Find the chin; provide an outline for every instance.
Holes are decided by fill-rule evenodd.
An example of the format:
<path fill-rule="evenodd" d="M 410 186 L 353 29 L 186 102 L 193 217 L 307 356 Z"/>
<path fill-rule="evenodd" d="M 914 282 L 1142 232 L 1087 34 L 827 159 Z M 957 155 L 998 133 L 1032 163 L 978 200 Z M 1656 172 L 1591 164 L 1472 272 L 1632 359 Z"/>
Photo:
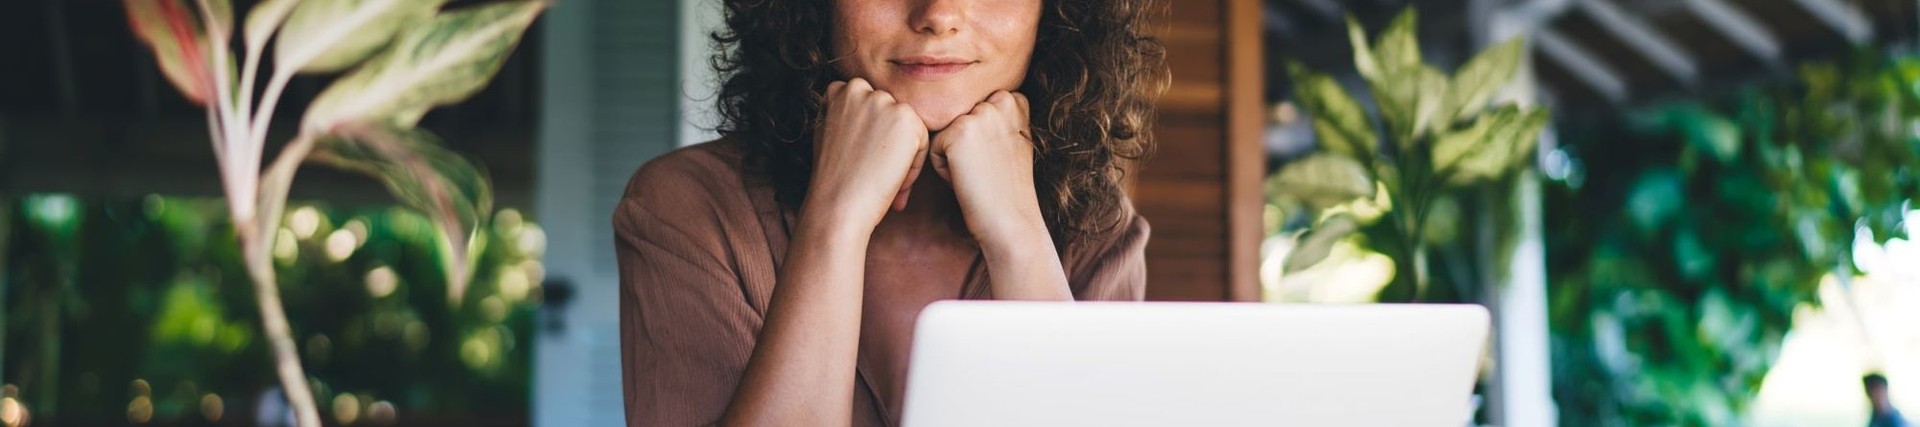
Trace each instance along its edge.
<path fill-rule="evenodd" d="M 930 102 L 917 102 L 908 99 L 908 103 L 920 117 L 929 131 L 938 132 L 947 127 L 959 117 L 971 111 L 975 103 L 944 102 L 945 100 Z"/>

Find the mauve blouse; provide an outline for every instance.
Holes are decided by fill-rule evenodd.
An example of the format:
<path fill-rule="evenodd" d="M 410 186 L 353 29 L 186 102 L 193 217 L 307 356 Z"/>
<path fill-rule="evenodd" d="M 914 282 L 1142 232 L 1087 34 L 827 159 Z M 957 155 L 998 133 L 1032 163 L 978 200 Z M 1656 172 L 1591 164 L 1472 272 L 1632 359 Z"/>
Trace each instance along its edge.
<path fill-rule="evenodd" d="M 724 139 L 675 150 L 647 163 L 633 175 L 612 218 L 619 272 L 622 362 L 626 417 L 629 426 L 702 426 L 716 424 L 726 410 L 753 351 L 788 244 L 794 214 L 778 205 L 765 178 L 743 165 L 743 146 Z M 1150 231 L 1146 221 L 1133 213 L 1129 204 L 1127 224 L 1106 235 L 1069 243 L 1061 258 L 1074 296 L 1081 300 L 1141 300 L 1145 284 L 1144 252 Z M 853 426 L 895 426 L 863 367 L 855 380 Z M 992 299 L 984 264 L 975 262 L 958 299 Z"/>

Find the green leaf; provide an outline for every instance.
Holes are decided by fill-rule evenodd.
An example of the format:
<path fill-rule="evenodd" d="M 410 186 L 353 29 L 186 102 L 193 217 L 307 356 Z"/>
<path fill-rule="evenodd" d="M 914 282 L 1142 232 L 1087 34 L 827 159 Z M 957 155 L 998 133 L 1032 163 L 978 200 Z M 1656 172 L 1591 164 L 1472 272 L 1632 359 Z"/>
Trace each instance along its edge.
<path fill-rule="evenodd" d="M 478 244 L 473 238 L 492 210 L 492 191 L 484 173 L 461 156 L 441 146 L 437 138 L 423 130 L 403 128 L 388 124 L 352 123 L 335 127 L 333 131 L 318 139 L 310 160 L 344 169 L 364 173 L 381 180 L 399 200 L 427 215 L 440 228 L 442 248 L 448 256 L 444 261 L 450 290 L 456 300 L 462 295 L 471 273 L 474 259 L 479 253 Z"/>
<path fill-rule="evenodd" d="M 1512 105 L 1481 116 L 1465 130 L 1439 137 L 1434 146 L 1434 167 L 1448 177 L 1448 183 L 1455 186 L 1464 186 L 1500 177 L 1526 164 L 1550 116 L 1545 109 L 1522 110 Z"/>
<path fill-rule="evenodd" d="M 385 46 L 410 23 L 437 10 L 447 0 L 302 0 L 292 12 L 282 29 L 275 57 L 278 66 L 306 73 L 330 73 L 344 70 L 365 60 Z"/>
<path fill-rule="evenodd" d="M 1373 93 L 1382 118 L 1392 137 L 1402 150 L 1411 150 L 1415 142 L 1429 133 L 1447 95 L 1449 82 L 1445 74 L 1430 66 L 1416 65 L 1409 67 L 1389 70 L 1385 81 L 1372 83 Z"/>
<path fill-rule="evenodd" d="M 183 0 L 123 0 L 133 33 L 151 49 L 164 76 L 188 101 L 204 107 L 214 96 L 214 85 L 205 36 L 194 11 Z"/>
<path fill-rule="evenodd" d="M 1373 49 L 1378 58 L 1381 74 L 1387 76 L 1392 76 L 1410 69 L 1419 67 L 1424 64 L 1417 37 L 1417 12 L 1415 8 L 1409 7 L 1396 17 L 1386 30 L 1381 33 Z"/>
<path fill-rule="evenodd" d="M 1303 270 L 1325 260 L 1336 243 L 1359 231 L 1359 223 L 1350 215 L 1343 213 L 1326 216 L 1302 237 L 1297 246 L 1289 252 L 1283 263 L 1283 271 L 1292 272 Z"/>
<path fill-rule="evenodd" d="M 1453 77 L 1441 109 L 1441 119 L 1447 122 L 1442 124 L 1448 126 L 1453 122 L 1468 120 L 1479 114 L 1496 93 L 1513 79 L 1517 72 L 1523 52 L 1523 41 L 1517 37 L 1480 53 L 1461 67 Z"/>
<path fill-rule="evenodd" d="M 1627 218 L 1635 229 L 1647 235 L 1652 235 L 1672 221 L 1681 213 L 1686 201 L 1685 187 L 1685 178 L 1679 171 L 1666 168 L 1653 168 L 1643 172 L 1635 179 L 1625 200 L 1624 210 Z"/>
<path fill-rule="evenodd" d="M 410 127 L 430 108 L 462 101 L 481 90 L 503 65 L 529 25 L 548 4 L 545 0 L 514 0 L 444 13 L 427 22 L 412 26 L 398 40 L 391 49 L 335 83 L 319 96 L 307 113 L 304 124 L 309 129 L 323 129 L 338 123 L 372 120 L 390 121 Z"/>
<path fill-rule="evenodd" d="M 1351 47 L 1354 52 L 1354 63 L 1359 73 L 1365 78 L 1371 80 L 1379 79 L 1381 74 L 1381 66 L 1374 54 L 1367 39 L 1364 27 L 1350 14 L 1346 19 Z"/>
<path fill-rule="evenodd" d="M 1289 69 L 1295 83 L 1296 99 L 1313 117 L 1313 125 L 1322 146 L 1330 151 L 1363 161 L 1371 159 L 1375 154 L 1378 139 L 1368 114 L 1359 103 L 1335 80 L 1329 76 L 1311 71 L 1297 63 L 1289 63 Z"/>
<path fill-rule="evenodd" d="M 1730 163 L 1738 159 L 1742 136 L 1739 124 L 1725 116 L 1708 110 L 1702 106 L 1689 104 L 1677 107 L 1669 114 L 1669 120 L 1677 121 L 1677 125 L 1684 134 L 1686 141 L 1708 152 L 1720 163 Z"/>
<path fill-rule="evenodd" d="M 300 4 L 299 0 L 264 0 L 255 5 L 248 13 L 244 27 L 245 42 L 251 52 L 259 52 L 258 46 L 264 46 L 275 30 L 279 29 L 295 6 Z"/>
<path fill-rule="evenodd" d="M 1309 204 L 1317 210 L 1373 196 L 1376 187 L 1364 166 L 1349 157 L 1327 153 L 1312 155 L 1289 164 L 1267 181 L 1268 193 L 1289 195 Z"/>

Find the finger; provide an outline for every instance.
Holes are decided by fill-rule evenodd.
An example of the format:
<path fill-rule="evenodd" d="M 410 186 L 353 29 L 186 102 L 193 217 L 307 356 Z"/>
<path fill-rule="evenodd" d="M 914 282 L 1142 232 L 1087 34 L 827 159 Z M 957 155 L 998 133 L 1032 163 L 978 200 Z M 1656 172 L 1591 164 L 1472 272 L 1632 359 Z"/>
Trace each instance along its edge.
<path fill-rule="evenodd" d="M 865 92 L 872 91 L 873 87 L 870 82 L 863 78 L 856 77 L 848 80 L 847 85 L 850 91 L 857 92 Z"/>
<path fill-rule="evenodd" d="M 1012 98 L 1009 92 L 1003 90 L 999 90 L 994 92 L 988 97 L 987 102 L 1002 105 L 1010 105 Z"/>
<path fill-rule="evenodd" d="M 1021 113 L 1024 117 L 1030 110 L 1029 99 L 1024 95 L 1017 92 L 1012 92 L 1011 95 L 1016 101 L 1017 111 Z"/>
<path fill-rule="evenodd" d="M 935 172 L 944 180 L 950 183 L 953 182 L 947 156 L 943 153 L 937 154 L 930 154 L 929 157 Z"/>
<path fill-rule="evenodd" d="M 922 172 L 923 166 L 926 161 L 927 151 L 923 143 L 922 148 L 916 152 L 913 158 L 913 162 L 899 191 L 897 194 L 892 207 L 894 211 L 905 211 L 913 186 Z"/>
<path fill-rule="evenodd" d="M 978 103 L 973 106 L 965 116 L 973 116 L 977 117 L 986 115 L 996 107 L 990 100 Z M 957 124 L 959 120 L 955 120 L 955 124 Z"/>
<path fill-rule="evenodd" d="M 824 93 L 824 98 L 826 105 L 833 105 L 838 99 L 844 95 L 844 90 L 847 85 L 846 81 L 834 81 L 829 83 Z"/>

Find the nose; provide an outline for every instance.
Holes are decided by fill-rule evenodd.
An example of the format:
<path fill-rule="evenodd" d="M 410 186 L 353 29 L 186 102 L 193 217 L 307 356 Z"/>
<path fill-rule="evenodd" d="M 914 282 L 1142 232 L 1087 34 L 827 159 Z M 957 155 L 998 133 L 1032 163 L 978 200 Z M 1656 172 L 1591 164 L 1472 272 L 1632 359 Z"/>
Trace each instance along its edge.
<path fill-rule="evenodd" d="M 928 35 L 948 35 L 957 33 L 967 17 L 970 0 L 924 0 L 919 2 L 918 6 L 912 15 L 910 24 L 914 27 L 915 32 Z"/>

